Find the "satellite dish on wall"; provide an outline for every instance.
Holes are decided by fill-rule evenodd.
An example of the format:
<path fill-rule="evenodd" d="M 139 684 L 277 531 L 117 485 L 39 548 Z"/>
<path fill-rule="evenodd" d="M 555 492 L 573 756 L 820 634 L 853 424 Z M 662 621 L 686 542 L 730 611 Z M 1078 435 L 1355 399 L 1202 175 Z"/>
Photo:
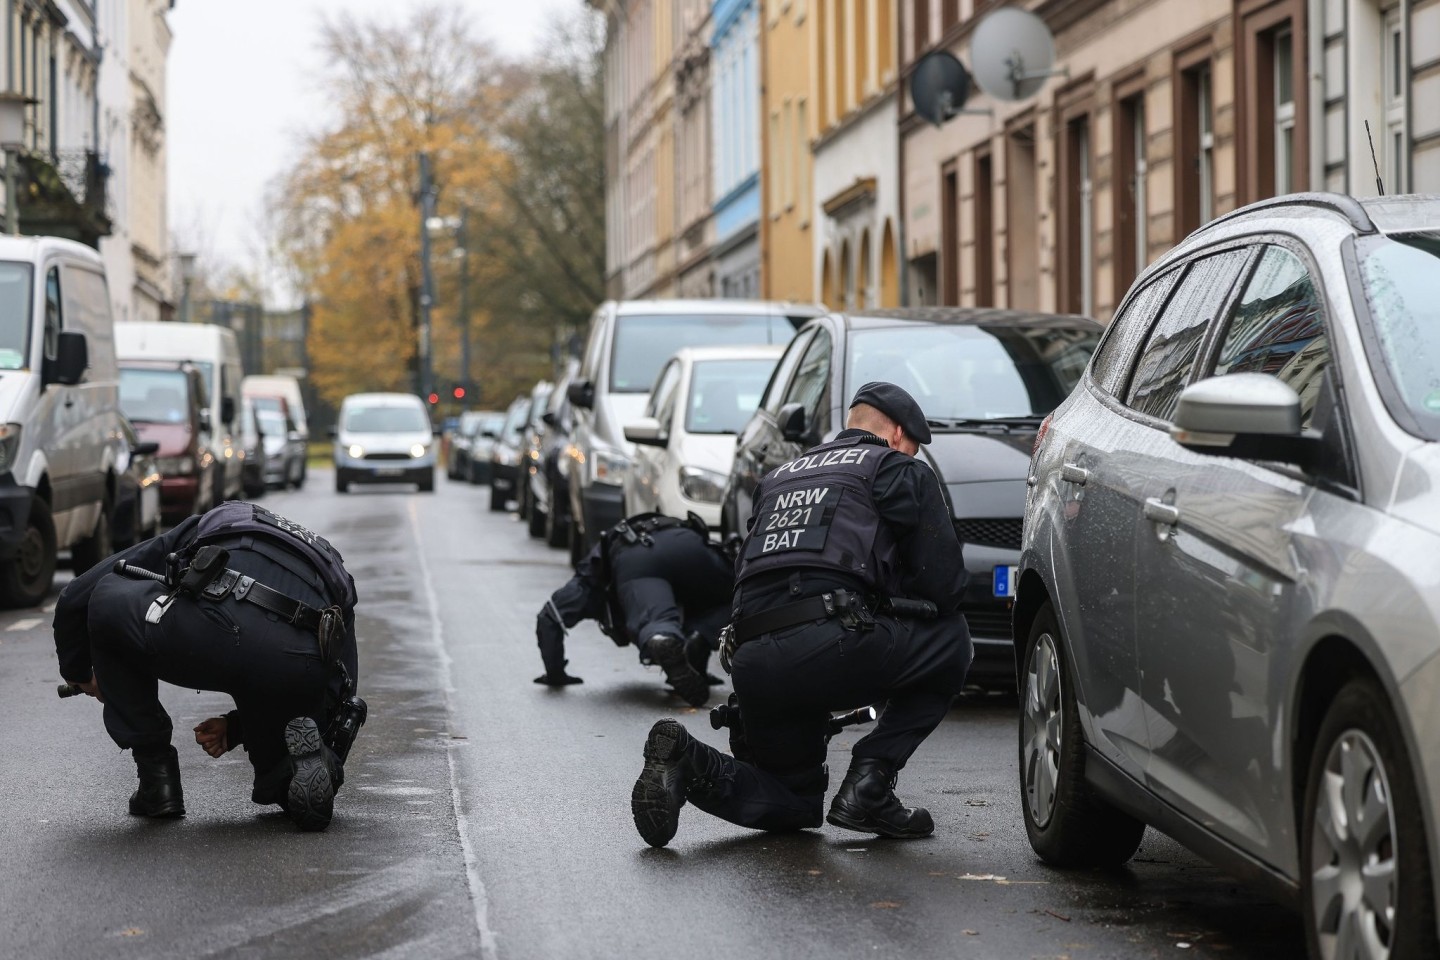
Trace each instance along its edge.
<path fill-rule="evenodd" d="M 972 85 L 971 76 L 959 60 L 947 51 L 937 50 L 926 55 L 917 63 L 910 80 L 910 91 L 916 112 L 931 123 L 939 126 L 960 112 L 969 96 Z"/>
<path fill-rule="evenodd" d="M 999 100 L 1016 101 L 1035 96 L 1050 76 L 1068 75 L 1068 71 L 1054 71 L 1055 55 L 1053 37 L 1044 22 L 1033 13 L 1014 7 L 1005 7 L 988 14 L 976 27 L 971 41 L 971 63 L 975 79 L 982 90 Z"/>

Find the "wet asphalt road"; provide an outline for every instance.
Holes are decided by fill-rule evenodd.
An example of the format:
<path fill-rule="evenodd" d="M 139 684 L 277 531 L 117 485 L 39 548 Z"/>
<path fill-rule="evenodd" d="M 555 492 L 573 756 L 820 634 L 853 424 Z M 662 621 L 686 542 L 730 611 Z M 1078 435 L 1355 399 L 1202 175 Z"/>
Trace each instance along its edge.
<path fill-rule="evenodd" d="M 1014 697 L 966 696 L 914 758 L 899 784 L 902 798 L 930 807 L 938 833 L 926 842 L 886 842 L 830 828 L 781 837 L 748 833 L 687 808 L 671 848 L 650 851 L 634 832 L 627 807 L 645 733 L 656 718 L 675 714 L 703 739 L 724 746 L 705 718 L 665 692 L 659 676 L 586 625 L 571 634 L 569 668 L 587 683 L 556 692 L 530 682 L 541 671 L 533 636 L 535 611 L 569 573 L 563 554 L 528 538 L 512 516 L 488 513 L 485 489 L 442 481 L 433 496 L 376 487 L 339 497 L 328 472 L 315 470 L 305 491 L 269 495 L 266 504 L 333 539 L 360 586 L 361 687 L 372 714 L 352 756 L 334 823 L 325 834 L 298 834 L 279 810 L 249 804 L 249 765 L 239 751 L 213 761 L 191 742 L 190 727 L 231 707 L 223 695 L 164 688 L 180 749 L 188 816 L 179 822 L 142 822 L 125 814 L 134 765 L 106 739 L 94 700 L 58 700 L 48 611 L 0 613 L 0 957 L 222 957 L 779 958 L 1289 958 L 1303 955 L 1298 920 L 1151 830 L 1131 865 L 1113 873 L 1064 873 L 1041 866 L 1026 842 L 1017 804 Z M 831 743 L 832 780 L 839 781 L 854 733 Z"/>

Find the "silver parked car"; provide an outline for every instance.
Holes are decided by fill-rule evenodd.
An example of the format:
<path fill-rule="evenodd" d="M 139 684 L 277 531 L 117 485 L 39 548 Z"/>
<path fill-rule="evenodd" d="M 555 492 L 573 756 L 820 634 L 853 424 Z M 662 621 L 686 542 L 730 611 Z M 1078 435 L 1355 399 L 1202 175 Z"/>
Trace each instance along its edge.
<path fill-rule="evenodd" d="M 1301 907 L 1312 957 L 1440 957 L 1433 865 L 1440 861 L 1440 303 L 1440 197 L 1393 197 L 1361 202 L 1333 194 L 1287 196 L 1241 209 L 1203 227 L 1144 273 L 1132 287 L 1080 385 L 1041 427 L 1032 460 L 1014 628 L 1021 693 L 1019 756 L 1024 821 L 1034 850 L 1056 865 L 1116 864 L 1131 858 L 1147 823 Z"/>

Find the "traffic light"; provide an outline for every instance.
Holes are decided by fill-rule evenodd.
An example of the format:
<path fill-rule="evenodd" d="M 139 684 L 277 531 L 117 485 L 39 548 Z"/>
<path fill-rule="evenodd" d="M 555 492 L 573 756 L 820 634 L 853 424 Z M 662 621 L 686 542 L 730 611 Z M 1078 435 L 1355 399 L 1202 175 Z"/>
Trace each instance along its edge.
<path fill-rule="evenodd" d="M 458 385 L 453 388 L 453 396 L 458 400 L 463 400 L 466 394 L 466 390 L 464 386 Z"/>
<path fill-rule="evenodd" d="M 439 396 L 436 392 L 429 393 L 428 399 L 429 403 L 433 405 L 438 404 L 439 400 Z"/>

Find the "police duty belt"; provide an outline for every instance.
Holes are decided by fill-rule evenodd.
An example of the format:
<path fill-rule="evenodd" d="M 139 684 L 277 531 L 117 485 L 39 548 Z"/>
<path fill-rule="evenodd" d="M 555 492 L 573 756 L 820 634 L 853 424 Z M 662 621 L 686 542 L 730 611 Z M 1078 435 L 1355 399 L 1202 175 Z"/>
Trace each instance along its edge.
<path fill-rule="evenodd" d="M 836 590 L 740 618 L 733 625 L 735 644 L 739 645 L 764 634 L 776 632 L 806 623 L 835 619 L 848 631 L 868 631 L 875 626 L 874 616 L 863 595 L 852 591 Z M 892 616 L 916 619 L 935 619 L 937 607 L 928 601 L 894 598 L 880 601 L 878 611 Z"/>
<path fill-rule="evenodd" d="M 178 580 L 173 565 L 167 574 L 161 574 L 135 566 L 123 560 L 115 562 L 114 573 L 134 579 L 146 579 L 162 583 L 171 588 L 169 595 L 156 601 L 147 617 L 148 622 L 158 622 L 179 593 L 218 602 L 228 597 L 252 604 L 307 632 L 314 632 L 319 640 L 322 654 L 328 655 L 331 642 L 340 630 L 341 612 L 337 606 L 319 610 L 223 565 L 229 554 L 221 548 L 203 547 Z"/>

